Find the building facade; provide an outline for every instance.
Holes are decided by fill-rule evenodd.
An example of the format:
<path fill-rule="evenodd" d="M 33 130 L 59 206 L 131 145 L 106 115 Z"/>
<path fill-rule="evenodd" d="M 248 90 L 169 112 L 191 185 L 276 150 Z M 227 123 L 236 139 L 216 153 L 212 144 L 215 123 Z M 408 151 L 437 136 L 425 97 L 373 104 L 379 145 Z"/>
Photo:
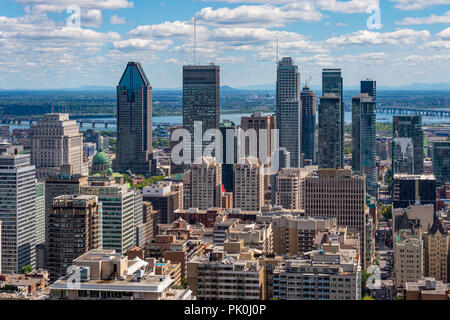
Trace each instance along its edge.
<path fill-rule="evenodd" d="M 320 169 L 343 169 L 343 144 L 344 138 L 342 130 L 341 118 L 341 98 L 334 93 L 325 93 L 325 96 L 320 97 L 319 112 L 318 145 L 318 164 Z"/>
<path fill-rule="evenodd" d="M 310 89 L 307 85 L 302 89 L 301 94 L 302 118 L 302 144 L 301 151 L 304 155 L 304 160 L 310 160 L 314 165 L 316 161 L 315 152 L 315 140 L 316 118 L 316 96 L 314 91 L 310 90 Z"/>
<path fill-rule="evenodd" d="M 257 158 L 251 157 L 246 157 L 242 164 L 234 164 L 234 192 L 233 194 L 234 208 L 239 208 L 248 211 L 260 211 L 264 203 L 264 168 Z"/>

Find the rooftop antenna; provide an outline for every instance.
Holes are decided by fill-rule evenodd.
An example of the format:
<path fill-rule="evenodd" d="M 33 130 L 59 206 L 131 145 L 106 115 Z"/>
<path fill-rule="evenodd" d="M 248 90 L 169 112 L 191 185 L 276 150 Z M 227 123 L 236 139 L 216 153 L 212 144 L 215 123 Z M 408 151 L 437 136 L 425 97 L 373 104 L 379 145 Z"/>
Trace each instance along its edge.
<path fill-rule="evenodd" d="M 196 66 L 196 18 L 194 15 L 194 66 Z"/>

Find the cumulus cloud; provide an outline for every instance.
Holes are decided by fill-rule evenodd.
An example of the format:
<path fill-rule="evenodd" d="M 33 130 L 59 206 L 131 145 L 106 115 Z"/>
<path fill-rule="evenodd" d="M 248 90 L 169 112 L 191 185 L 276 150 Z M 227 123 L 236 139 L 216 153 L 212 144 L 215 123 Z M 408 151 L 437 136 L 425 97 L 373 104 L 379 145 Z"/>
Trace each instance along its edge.
<path fill-rule="evenodd" d="M 450 4 L 450 0 L 389 0 L 392 2 L 396 2 L 395 7 L 399 9 L 406 10 L 420 10 L 430 6 L 445 5 L 446 5 Z"/>
<path fill-rule="evenodd" d="M 437 15 L 431 14 L 430 16 L 426 17 L 408 17 L 396 22 L 396 24 L 401 25 L 411 25 L 432 24 L 440 24 L 438 23 L 450 24 L 450 11 L 448 11 L 442 15 Z"/>
<path fill-rule="evenodd" d="M 29 6 L 35 12 L 61 12 L 65 11 L 69 7 L 75 5 L 83 9 L 97 9 L 101 10 L 106 9 L 114 10 L 126 8 L 134 8 L 134 3 L 130 1 L 124 0 L 79 0 L 75 1 L 71 0 L 15 0 L 20 4 L 25 6 Z"/>
<path fill-rule="evenodd" d="M 419 40 L 427 40 L 430 36 L 430 32 L 427 30 L 418 31 L 410 29 L 402 29 L 392 32 L 386 32 L 386 33 L 363 30 L 348 34 L 345 34 L 338 37 L 329 38 L 324 42 L 334 45 L 410 45 L 415 43 Z"/>
<path fill-rule="evenodd" d="M 128 32 L 128 35 L 133 37 L 140 38 L 180 38 L 193 37 L 193 23 L 185 21 L 175 21 L 171 22 L 167 21 L 161 24 L 151 25 L 145 25 L 139 26 L 132 30 Z M 200 36 L 208 34 L 208 28 L 201 26 L 197 26 L 197 35 Z"/>
<path fill-rule="evenodd" d="M 110 24 L 118 25 L 125 24 L 126 24 L 126 18 L 117 16 L 118 15 L 115 15 L 111 16 L 110 20 Z"/>
<path fill-rule="evenodd" d="M 444 40 L 450 40 L 450 27 L 448 27 L 437 34 L 438 37 Z"/>
<path fill-rule="evenodd" d="M 144 39 L 126 39 L 128 40 L 114 41 L 113 44 L 114 48 L 122 50 L 148 50 L 159 51 L 168 50 L 169 46 L 173 43 L 171 40 L 157 40 L 159 41 Z"/>

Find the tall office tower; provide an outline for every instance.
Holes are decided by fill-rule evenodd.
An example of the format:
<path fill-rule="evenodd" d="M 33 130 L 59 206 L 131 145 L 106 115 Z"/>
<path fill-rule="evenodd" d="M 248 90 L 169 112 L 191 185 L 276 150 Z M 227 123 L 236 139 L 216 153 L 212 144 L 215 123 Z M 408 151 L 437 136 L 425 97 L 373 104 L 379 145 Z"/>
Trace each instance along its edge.
<path fill-rule="evenodd" d="M 263 164 L 270 164 L 270 159 L 272 152 L 272 130 L 276 129 L 276 116 L 265 116 L 260 112 L 255 112 L 250 116 L 241 118 L 241 127 L 245 134 L 250 128 L 256 131 L 256 137 L 247 136 L 245 146 L 245 157 L 252 156 L 259 158 Z M 250 154 L 252 146 L 255 146 L 257 154 Z"/>
<path fill-rule="evenodd" d="M 116 158 L 113 163 L 114 170 L 118 172 L 126 172 L 130 169 L 133 173 L 147 175 L 151 174 L 152 152 L 152 88 L 141 64 L 137 62 L 129 62 L 123 74 L 117 87 L 117 147 Z"/>
<path fill-rule="evenodd" d="M 135 213 L 135 197 L 140 195 L 133 190 L 129 190 L 127 184 L 95 184 L 91 183 L 90 185 L 81 187 L 81 195 L 96 195 L 98 198 L 98 202 L 102 204 L 102 241 L 103 249 L 112 250 L 125 254 L 127 250 L 134 246 L 136 242 Z"/>
<path fill-rule="evenodd" d="M 365 79 L 367 80 L 362 80 L 360 84 L 360 92 L 364 94 L 365 93 L 367 93 L 369 96 L 374 98 L 374 99 L 376 103 L 376 81 L 371 79 Z"/>
<path fill-rule="evenodd" d="M 433 142 L 433 159 L 432 163 L 433 169 L 433 173 L 436 178 L 438 186 L 450 181 L 450 141 L 441 141 L 437 142 Z"/>
<path fill-rule="evenodd" d="M 38 180 L 43 180 L 51 175 L 58 174 L 62 165 L 72 165 L 74 174 L 88 175 L 88 165 L 84 162 L 83 153 L 83 135 L 79 130 L 78 126 L 75 120 L 69 120 L 69 114 L 46 114 L 43 120 L 39 120 L 31 129 L 31 162 L 36 168 L 36 173 Z"/>
<path fill-rule="evenodd" d="M 144 221 L 143 204 L 143 192 L 138 190 L 135 194 L 134 201 L 134 225 L 136 230 L 135 233 L 135 238 L 136 242 L 135 245 L 139 247 L 145 245 L 146 239 L 146 233 Z"/>
<path fill-rule="evenodd" d="M 304 168 L 287 168 L 280 170 L 276 177 L 276 198 L 276 205 L 281 206 L 286 209 L 290 209 L 299 210 L 304 209 L 304 190 L 305 178 L 313 173 L 309 170 Z"/>
<path fill-rule="evenodd" d="M 393 152 L 392 163 L 393 173 L 422 174 L 424 167 L 424 155 L 422 121 L 422 116 L 393 116 L 393 144 L 392 148 Z M 405 150 L 405 152 L 409 149 L 403 145 L 407 144 L 400 138 L 410 138 L 413 148 L 413 167 L 403 168 L 397 164 L 403 162 L 403 156 L 399 159 L 398 148 L 401 147 L 401 155 Z"/>
<path fill-rule="evenodd" d="M 340 157 L 340 168 L 343 168 L 344 164 L 344 157 L 343 159 L 344 151 L 344 119 L 345 113 L 343 95 L 343 79 L 341 73 L 341 69 L 323 69 L 322 74 L 322 96 L 325 97 L 327 93 L 334 93 L 340 100 L 340 107 L 339 111 L 340 121 L 338 121 L 340 128 L 340 148 L 341 152 Z M 332 120 L 337 122 L 337 118 Z M 319 127 L 320 125 L 320 117 L 319 119 Z M 319 138 L 319 144 L 320 142 L 320 136 Z"/>
<path fill-rule="evenodd" d="M 291 155 L 291 167 L 301 167 L 301 139 L 302 111 L 300 85 L 300 74 L 297 65 L 293 65 L 293 61 L 291 57 L 286 57 L 278 62 L 277 72 L 276 95 L 276 114 L 277 128 L 279 131 L 279 146 L 288 150 Z"/>
<path fill-rule="evenodd" d="M 447 230 L 442 225 L 439 219 L 435 216 L 434 222 L 430 229 L 423 235 L 424 243 L 424 269 L 425 277 L 432 277 L 445 283 L 449 283 L 449 271 L 448 264 L 449 266 L 450 241 L 450 237 Z"/>
<path fill-rule="evenodd" d="M 185 169 L 185 165 L 181 163 L 175 163 L 175 161 L 171 159 L 171 165 L 170 170 L 171 174 L 180 174 L 184 173 Z M 169 127 L 170 137 L 178 130 L 182 129 L 183 127 L 182 125 L 178 125 L 170 128 Z M 171 156 L 174 149 L 178 144 L 180 142 L 174 141 L 170 141 L 170 148 Z M 182 152 L 180 152 L 180 155 L 182 155 Z"/>
<path fill-rule="evenodd" d="M 325 96 L 320 97 L 319 114 L 318 146 L 318 160 L 319 168 L 324 169 L 343 169 L 343 143 L 340 143 L 344 140 L 341 128 L 341 123 L 342 119 L 341 114 L 341 105 L 340 98 L 333 93 L 325 93 Z"/>
<path fill-rule="evenodd" d="M 45 218 L 46 220 L 45 211 L 45 182 L 37 182 L 35 190 L 35 228 L 36 250 L 36 269 L 44 269 L 45 263 Z"/>
<path fill-rule="evenodd" d="M 220 125 L 220 67 L 212 64 L 208 66 L 183 66 L 183 128 L 188 130 L 191 135 L 191 164 L 198 158 L 202 157 L 205 146 L 209 145 L 212 142 L 207 142 L 197 141 L 194 147 L 194 130 L 195 122 L 200 122 L 202 131 L 201 132 L 202 138 L 206 130 L 213 129 L 219 129 Z"/>
<path fill-rule="evenodd" d="M 93 249 L 97 249 L 101 248 L 101 207 L 96 196 L 86 196 L 62 195 L 53 199 L 51 207 L 52 212 L 49 217 L 49 224 L 50 228 L 49 233 L 48 259 L 47 266 L 49 270 L 51 279 L 56 280 L 68 273 L 68 269 L 72 264 L 73 260 Z"/>
<path fill-rule="evenodd" d="M 30 265 L 35 269 L 36 263 L 35 247 L 36 243 L 35 234 L 35 216 L 36 202 L 35 198 L 36 190 L 36 175 L 35 166 L 30 164 L 30 155 L 17 155 L 1 154 L 0 159 L 0 220 L 2 220 L 1 247 L 2 261 L 1 269 L 3 273 L 14 274 L 19 273 L 22 266 Z"/>
<path fill-rule="evenodd" d="M 402 216 L 398 216 L 394 222 L 396 226 L 395 228 L 393 252 L 394 258 L 394 266 L 395 288 L 404 288 L 406 282 L 415 282 L 421 280 L 423 277 L 423 242 L 420 227 L 415 221 L 410 220 L 405 212 Z"/>
<path fill-rule="evenodd" d="M 221 124 L 220 129 L 222 136 L 223 141 L 222 158 L 222 184 L 226 192 L 233 192 L 234 188 L 234 165 L 237 161 L 237 149 L 238 143 L 237 130 L 240 128 L 231 121 L 225 121 Z"/>
<path fill-rule="evenodd" d="M 352 152 L 352 167 L 354 172 L 358 174 L 362 174 L 366 175 L 366 189 L 369 194 L 376 197 L 378 188 L 377 177 L 376 154 L 376 105 L 375 100 L 366 93 L 362 93 L 357 96 L 352 98 L 352 141 L 353 145 Z"/>
<path fill-rule="evenodd" d="M 302 118 L 302 146 L 301 150 L 304 155 L 305 160 L 311 160 L 312 164 L 316 162 L 315 155 L 315 139 L 316 117 L 316 96 L 314 91 L 310 90 L 310 88 L 306 85 L 301 92 Z"/>
<path fill-rule="evenodd" d="M 264 168 L 257 158 L 253 157 L 246 157 L 244 163 L 236 164 L 234 166 L 234 194 L 233 192 L 234 207 L 247 211 L 260 211 L 264 203 Z"/>
<path fill-rule="evenodd" d="M 419 205 L 432 204 L 436 207 L 436 178 L 432 175 L 411 175 L 395 174 L 392 181 L 393 187 L 393 194 L 392 198 L 393 208 L 406 208 L 411 205 Z"/>
<path fill-rule="evenodd" d="M 173 215 L 174 211 L 180 209 L 180 203 L 179 199 L 183 197 L 182 193 L 175 191 L 171 190 L 171 185 L 163 184 L 158 184 L 147 187 L 145 187 L 143 191 L 143 200 L 151 204 L 154 210 L 159 211 L 159 224 L 167 224 L 172 223 L 174 219 Z"/>
<path fill-rule="evenodd" d="M 361 258 L 363 267 L 367 268 L 371 259 L 371 251 L 367 244 L 370 243 L 371 235 L 367 230 L 368 220 L 368 209 L 366 202 L 365 176 L 355 175 L 349 169 L 320 169 L 318 175 L 313 175 L 306 177 L 305 188 L 305 210 L 306 216 L 316 217 L 337 218 L 337 222 L 338 226 L 346 226 L 350 232 L 358 232 L 361 240 Z"/>
<path fill-rule="evenodd" d="M 190 206 L 184 209 L 195 208 L 202 210 L 207 210 L 214 207 L 219 209 L 221 206 L 222 180 L 222 166 L 217 162 L 216 158 L 210 158 L 202 157 L 200 164 L 193 163 L 190 167 L 189 182 Z"/>

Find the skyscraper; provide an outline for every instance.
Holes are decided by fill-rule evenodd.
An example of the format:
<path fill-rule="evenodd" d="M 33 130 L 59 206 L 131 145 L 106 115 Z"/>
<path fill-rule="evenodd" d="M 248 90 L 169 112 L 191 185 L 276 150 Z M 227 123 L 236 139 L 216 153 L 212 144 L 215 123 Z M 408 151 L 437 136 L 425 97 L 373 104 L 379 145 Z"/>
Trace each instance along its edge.
<path fill-rule="evenodd" d="M 393 143 L 392 150 L 393 154 L 392 159 L 392 163 L 393 173 L 419 174 L 423 173 L 424 163 L 424 151 L 423 142 L 424 142 L 422 126 L 422 116 L 394 116 L 393 121 Z M 401 146 L 407 145 L 402 138 L 411 139 L 413 150 L 412 168 L 399 165 L 402 163 L 405 156 L 403 151 L 409 149 Z M 401 149 L 401 153 L 399 153 L 399 146 Z"/>
<path fill-rule="evenodd" d="M 238 126 L 235 126 L 234 122 L 229 121 L 225 121 L 221 124 L 220 129 L 223 138 L 222 159 L 222 184 L 226 192 L 233 192 L 234 188 L 234 165 L 237 161 L 237 155 L 238 137 L 236 133 L 239 128 Z M 232 150 L 229 149 L 233 146 Z"/>
<path fill-rule="evenodd" d="M 19 273 L 22 266 L 31 265 L 34 269 L 36 266 L 36 235 L 35 231 L 36 185 L 36 177 L 35 166 L 30 164 L 30 155 L 17 155 L 1 154 L 0 159 L 0 220 L 2 220 L 1 241 L 2 266 L 1 267 L 2 272 L 8 274 Z"/>
<path fill-rule="evenodd" d="M 136 174 L 143 174 L 148 175 L 151 173 L 152 153 L 152 88 L 148 79 L 140 63 L 136 62 L 129 62 L 121 78 L 117 87 L 117 147 L 116 158 L 113 163 L 114 170 L 118 172 L 126 172 L 129 170 Z"/>
<path fill-rule="evenodd" d="M 438 185 L 442 185 L 443 183 L 450 182 L 450 141 L 439 141 L 433 142 L 433 159 L 432 163 L 433 167 L 433 174 L 435 175 Z"/>
<path fill-rule="evenodd" d="M 310 90 L 308 86 L 306 85 L 301 92 L 302 118 L 302 145 L 301 150 L 304 155 L 305 160 L 308 159 L 312 161 L 312 163 L 316 163 L 315 154 L 315 138 L 316 116 L 316 97 L 314 91 Z"/>
<path fill-rule="evenodd" d="M 183 128 L 188 130 L 191 135 L 191 164 L 197 158 L 202 157 L 204 148 L 212 142 L 205 142 L 197 141 L 197 145 L 194 147 L 194 130 L 195 122 L 201 122 L 202 133 L 202 137 L 206 130 L 211 129 L 219 129 L 220 125 L 220 66 L 211 65 L 207 66 L 183 66 Z"/>
<path fill-rule="evenodd" d="M 322 96 L 324 97 L 326 93 L 334 93 L 340 100 L 340 120 L 339 124 L 341 133 L 340 134 L 341 139 L 340 142 L 340 148 L 341 152 L 340 157 L 341 157 L 340 162 L 341 163 L 340 167 L 343 168 L 344 162 L 344 157 L 343 159 L 344 151 L 344 116 L 345 114 L 343 96 L 343 79 L 341 73 L 341 69 L 323 69 L 322 74 Z"/>
<path fill-rule="evenodd" d="M 342 119 L 341 114 L 341 105 L 340 98 L 334 93 L 325 93 L 325 96 L 320 97 L 319 114 L 318 145 L 318 160 L 319 168 L 324 169 L 336 169 L 343 168 L 343 133 L 341 129 L 341 123 Z"/>
<path fill-rule="evenodd" d="M 278 62 L 277 73 L 276 96 L 276 115 L 277 127 L 279 131 L 279 146 L 288 150 L 291 155 L 291 167 L 301 167 L 301 133 L 302 117 L 300 91 L 300 74 L 297 66 L 290 57 L 286 57 Z"/>
<path fill-rule="evenodd" d="M 376 81 L 371 79 L 365 79 L 367 80 L 362 80 L 360 84 L 360 92 L 362 93 L 366 93 L 371 97 L 373 97 L 376 102 Z"/>
<path fill-rule="evenodd" d="M 373 196 L 377 196 L 377 177 L 376 154 L 376 104 L 373 97 L 371 97 L 366 93 L 362 93 L 352 98 L 352 139 L 353 144 L 352 153 L 352 167 L 354 172 L 358 174 L 362 174 L 366 175 L 366 187 L 368 193 Z"/>
<path fill-rule="evenodd" d="M 36 168 L 36 173 L 38 180 L 43 180 L 51 175 L 58 174 L 59 170 L 62 165 L 72 165 L 74 174 L 88 175 L 88 167 L 83 158 L 83 135 L 79 130 L 78 126 L 75 120 L 69 120 L 69 114 L 46 114 L 43 120 L 39 120 L 31 129 L 31 162 Z"/>

